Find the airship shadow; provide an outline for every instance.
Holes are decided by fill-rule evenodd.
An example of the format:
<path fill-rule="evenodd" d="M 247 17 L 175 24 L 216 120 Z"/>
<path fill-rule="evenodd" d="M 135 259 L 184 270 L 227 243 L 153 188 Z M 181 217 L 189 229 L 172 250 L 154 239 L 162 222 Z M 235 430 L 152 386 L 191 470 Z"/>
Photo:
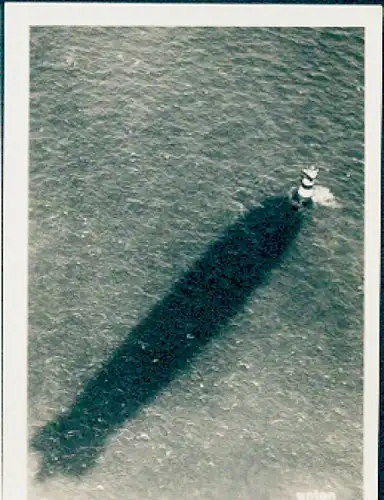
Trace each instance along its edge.
<path fill-rule="evenodd" d="M 38 479 L 43 480 L 55 473 L 80 476 L 95 465 L 96 460 L 104 448 L 106 438 L 127 420 L 134 419 L 142 407 L 152 401 L 181 370 L 186 370 L 189 361 L 240 310 L 253 291 L 265 281 L 271 268 L 277 265 L 281 257 L 298 232 L 301 222 L 301 214 L 295 211 L 287 198 L 267 198 L 261 206 L 252 208 L 222 234 L 195 263 L 190 270 L 175 283 L 167 296 L 154 306 L 146 318 L 133 329 L 96 376 L 86 384 L 81 393 L 66 413 L 62 414 L 39 430 L 32 440 L 31 448 L 42 455 Z"/>

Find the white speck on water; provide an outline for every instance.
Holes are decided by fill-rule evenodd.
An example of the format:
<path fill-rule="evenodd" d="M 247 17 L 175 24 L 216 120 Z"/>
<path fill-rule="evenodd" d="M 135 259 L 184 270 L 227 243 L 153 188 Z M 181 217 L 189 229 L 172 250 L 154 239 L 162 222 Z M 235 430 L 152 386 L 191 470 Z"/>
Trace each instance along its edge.
<path fill-rule="evenodd" d="M 68 55 L 65 60 L 67 65 L 71 67 L 72 67 L 76 66 L 76 62 L 74 56 L 72 55 Z"/>
<path fill-rule="evenodd" d="M 138 440 L 149 441 L 150 439 L 150 438 L 148 434 L 143 432 L 144 433 L 140 433 L 136 438 Z"/>
<path fill-rule="evenodd" d="M 249 364 L 244 362 L 240 362 L 239 365 L 239 367 L 245 369 L 245 370 L 249 370 L 250 369 L 250 365 Z"/>

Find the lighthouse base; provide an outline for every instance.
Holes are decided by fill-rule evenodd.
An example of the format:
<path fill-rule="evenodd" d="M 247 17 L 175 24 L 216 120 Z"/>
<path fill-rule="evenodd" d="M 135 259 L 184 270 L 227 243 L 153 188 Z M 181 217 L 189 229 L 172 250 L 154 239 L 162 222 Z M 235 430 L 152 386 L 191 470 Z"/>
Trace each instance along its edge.
<path fill-rule="evenodd" d="M 313 206 L 313 201 L 311 197 L 305 198 L 299 195 L 297 188 L 296 190 L 291 191 L 290 195 L 290 199 L 292 207 L 297 210 L 303 209 L 309 207 Z"/>

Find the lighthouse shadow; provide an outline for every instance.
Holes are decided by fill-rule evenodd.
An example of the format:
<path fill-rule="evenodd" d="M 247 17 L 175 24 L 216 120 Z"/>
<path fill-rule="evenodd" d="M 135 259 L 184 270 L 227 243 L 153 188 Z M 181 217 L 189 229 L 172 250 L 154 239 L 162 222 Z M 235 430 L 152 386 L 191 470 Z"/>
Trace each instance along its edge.
<path fill-rule="evenodd" d="M 43 480 L 56 472 L 71 475 L 80 476 L 94 465 L 105 444 L 105 439 L 127 421 L 134 418 L 143 406 L 149 403 L 182 370 L 186 369 L 189 361 L 242 307 L 254 289 L 264 283 L 271 268 L 277 265 L 281 257 L 298 232 L 301 223 L 300 214 L 294 211 L 286 198 L 266 199 L 262 206 L 251 209 L 228 229 L 224 233 L 174 286 L 163 300 L 154 306 L 145 319 L 134 328 L 96 376 L 86 384 L 83 390 L 66 414 L 60 415 L 37 432 L 31 443 L 31 448 L 41 453 L 42 457 L 38 479 Z"/>

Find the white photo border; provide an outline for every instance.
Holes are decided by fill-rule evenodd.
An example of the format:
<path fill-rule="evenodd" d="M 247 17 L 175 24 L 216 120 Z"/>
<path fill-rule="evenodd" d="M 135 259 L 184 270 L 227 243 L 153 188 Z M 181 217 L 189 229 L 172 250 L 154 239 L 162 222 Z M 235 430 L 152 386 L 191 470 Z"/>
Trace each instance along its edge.
<path fill-rule="evenodd" d="M 4 500 L 27 498 L 27 347 L 28 325 L 28 181 L 29 123 L 29 35 L 31 26 L 148 26 L 337 27 L 360 27 L 365 29 L 365 299 L 364 356 L 364 499 L 371 500 L 378 498 L 379 365 L 380 253 L 381 249 L 380 234 L 381 139 L 382 37 L 382 6 L 311 5 L 195 4 L 149 4 L 59 3 L 19 3 L 5 4 L 5 74 L 3 200 L 4 204 L 3 277 L 3 420 L 2 424 L 3 462 L 2 492 Z"/>

